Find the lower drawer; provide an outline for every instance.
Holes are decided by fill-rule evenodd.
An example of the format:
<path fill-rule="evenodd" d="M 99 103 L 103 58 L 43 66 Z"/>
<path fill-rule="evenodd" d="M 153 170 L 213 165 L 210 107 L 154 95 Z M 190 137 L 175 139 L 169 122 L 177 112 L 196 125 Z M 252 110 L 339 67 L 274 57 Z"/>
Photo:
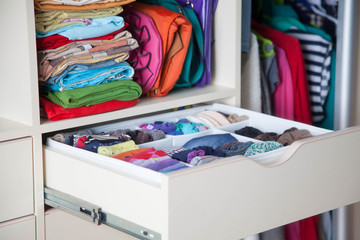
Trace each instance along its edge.
<path fill-rule="evenodd" d="M 0 218 L 0 222 L 28 215 L 33 214 L 33 172 L 32 149 L 32 139 L 30 138 L 25 138 L 16 140 L 8 141 L 0 143 L 0 152 L 1 156 L 0 163 L 0 189 L 1 193 Z"/>
<path fill-rule="evenodd" d="M 132 233 L 145 239 L 193 240 L 202 239 L 215 239 L 234 240 L 339 207 L 359 201 L 360 193 L 358 186 L 360 179 L 359 143 L 360 135 L 360 127 L 335 132 L 327 132 L 310 138 L 299 140 L 278 153 L 269 155 L 260 161 L 242 156 L 237 156 L 220 159 L 209 163 L 164 174 L 71 147 L 45 146 L 45 175 L 46 187 L 61 193 L 65 193 L 71 196 L 94 204 L 94 208 L 79 205 L 79 212 L 93 216 L 94 210 L 100 208 L 98 221 L 123 229 L 131 229 Z M 253 118 L 259 118 L 270 126 L 278 121 L 280 125 L 292 124 L 311 129 L 311 127 L 280 119 L 235 108 L 228 109 L 248 114 Z M 220 106 L 224 112 L 227 106 Z M 114 226 L 114 222 L 118 222 L 120 226 Z M 110 219 L 116 219 L 113 223 Z"/>
<path fill-rule="evenodd" d="M 10 221 L 5 222 L 0 224 L 0 239 L 9 240 L 34 240 L 36 239 L 35 234 L 35 217 L 33 216 L 27 216 L 29 217 L 25 217 Z"/>

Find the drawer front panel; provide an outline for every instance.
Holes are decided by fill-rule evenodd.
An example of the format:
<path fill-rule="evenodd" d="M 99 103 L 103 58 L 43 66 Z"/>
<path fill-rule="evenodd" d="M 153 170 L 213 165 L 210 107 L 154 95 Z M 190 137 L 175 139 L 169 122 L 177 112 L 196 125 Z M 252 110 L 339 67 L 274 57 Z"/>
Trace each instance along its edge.
<path fill-rule="evenodd" d="M 32 138 L 25 138 L 17 140 L 4 142 L 0 143 L 0 151 L 1 155 L 0 164 L 0 192 L 1 190 L 0 222 L 28 215 L 33 214 L 33 174 L 32 151 Z"/>
<path fill-rule="evenodd" d="M 29 217 L 25 217 L 11 221 L 4 223 L 0 224 L 0 239 L 9 240 L 34 240 L 36 239 L 35 232 L 35 219 L 34 215 Z"/>
<path fill-rule="evenodd" d="M 304 141 L 290 147 L 282 157 L 282 164 L 270 167 L 265 167 L 243 158 L 223 160 L 194 170 L 193 174 L 184 174 L 175 172 L 170 174 L 169 182 L 170 222 L 169 239 L 173 240 L 190 239 L 238 239 L 320 213 L 360 201 L 360 191 L 359 187 L 360 177 L 360 150 L 359 145 L 360 129 L 356 128 L 313 139 L 312 141 Z M 177 227 L 186 222 L 186 232 Z M 186 205 L 181 203 L 190 202 Z"/>
<path fill-rule="evenodd" d="M 77 159 L 67 155 L 59 153 L 46 147 L 44 152 L 45 160 L 45 186 L 97 205 L 104 211 L 150 229 L 160 233 L 167 223 L 165 220 L 167 205 L 166 201 L 167 191 L 163 186 L 156 186 L 137 180 L 118 172 L 90 164 L 83 160 Z"/>

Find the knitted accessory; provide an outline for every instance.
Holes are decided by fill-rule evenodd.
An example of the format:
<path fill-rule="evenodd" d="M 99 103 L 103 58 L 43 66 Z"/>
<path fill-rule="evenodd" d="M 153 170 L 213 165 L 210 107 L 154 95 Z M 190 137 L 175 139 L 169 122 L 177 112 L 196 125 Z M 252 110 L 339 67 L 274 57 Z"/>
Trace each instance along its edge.
<path fill-rule="evenodd" d="M 203 150 L 205 153 L 205 155 L 210 155 L 220 157 L 224 157 L 226 156 L 224 152 L 216 150 L 211 147 L 205 146 L 198 146 L 200 147 L 196 147 L 191 150 Z"/>
<path fill-rule="evenodd" d="M 283 147 L 283 145 L 277 142 L 271 141 L 267 141 L 269 142 L 260 142 L 252 144 L 246 151 L 244 155 L 247 156 L 251 156 L 267 152 Z"/>
<path fill-rule="evenodd" d="M 277 133 L 273 132 L 268 132 L 261 134 L 255 137 L 255 139 L 263 141 L 276 141 L 279 137 L 279 135 Z"/>
<path fill-rule="evenodd" d="M 293 128 L 290 128 L 284 131 L 283 134 L 289 132 L 293 132 L 291 131 L 299 130 L 295 127 L 291 127 Z"/>
<path fill-rule="evenodd" d="M 67 133 L 65 133 L 65 137 L 62 143 L 66 143 L 65 144 L 73 146 L 74 144 L 74 135 L 91 135 L 92 133 L 92 131 L 90 130 L 80 130 L 82 131 Z"/>
<path fill-rule="evenodd" d="M 187 156 L 187 163 L 190 163 L 193 158 L 199 156 L 205 156 L 205 151 L 203 150 L 194 150 L 190 152 L 189 152 Z"/>
<path fill-rule="evenodd" d="M 63 142 L 65 139 L 65 133 L 60 133 L 56 134 L 50 138 L 58 142 Z"/>
<path fill-rule="evenodd" d="M 210 128 L 216 127 L 216 125 L 215 125 L 210 121 L 207 119 L 203 117 L 197 116 L 197 119 L 199 119 L 199 122 Z"/>
<path fill-rule="evenodd" d="M 203 123 L 198 117 L 192 116 L 187 116 L 186 118 L 189 122 L 198 123 Z"/>
<path fill-rule="evenodd" d="M 278 142 L 285 146 L 291 145 L 294 142 L 301 139 L 305 138 L 312 137 L 312 135 L 309 131 L 304 129 L 305 130 L 295 130 L 287 132 L 286 132 L 279 137 L 277 141 Z"/>
<path fill-rule="evenodd" d="M 203 119 L 205 119 L 209 122 L 215 127 L 217 127 L 221 126 L 221 124 L 213 118 L 209 116 L 205 115 L 204 115 L 199 114 L 195 116 L 199 118 L 203 121 Z"/>
<path fill-rule="evenodd" d="M 165 138 L 166 136 L 164 132 L 161 130 L 155 129 L 151 131 L 147 131 L 151 136 L 152 140 L 155 141 Z"/>
<path fill-rule="evenodd" d="M 135 136 L 133 140 L 134 140 L 136 144 L 141 144 L 152 141 L 152 138 L 148 131 L 135 130 L 134 133 L 135 131 Z"/>
<path fill-rule="evenodd" d="M 218 112 L 214 111 L 203 111 L 196 115 L 197 116 L 205 116 L 209 117 L 214 120 L 221 126 L 225 126 L 230 124 L 229 120 L 222 114 Z"/>
<path fill-rule="evenodd" d="M 174 156 L 173 155 L 173 154 L 183 151 L 188 150 L 188 149 L 181 147 L 175 146 L 171 146 L 173 147 L 162 148 L 163 151 L 170 157 Z"/>
<path fill-rule="evenodd" d="M 205 155 L 207 156 L 199 156 L 195 157 L 191 160 L 190 165 L 195 166 L 201 165 L 215 160 L 217 159 L 221 159 L 219 157 L 210 155 Z"/>
<path fill-rule="evenodd" d="M 235 131 L 236 134 L 244 136 L 251 138 L 255 138 L 257 136 L 261 134 L 263 134 L 263 132 L 253 127 L 247 126 L 245 127 Z"/>
<path fill-rule="evenodd" d="M 244 155 L 244 154 L 249 147 L 254 143 L 250 141 L 246 142 L 242 142 L 236 141 L 235 142 L 231 142 L 224 144 L 215 149 L 221 152 L 225 153 L 226 157 L 238 155 Z"/>
<path fill-rule="evenodd" d="M 183 150 L 185 151 L 181 151 L 173 154 L 171 157 L 172 158 L 182 162 L 185 162 L 186 163 L 188 159 L 188 154 L 194 150 Z"/>
<path fill-rule="evenodd" d="M 238 115 L 234 113 L 227 117 L 227 120 L 231 123 L 241 122 L 242 121 L 249 120 L 249 117 L 245 115 L 238 116 Z"/>

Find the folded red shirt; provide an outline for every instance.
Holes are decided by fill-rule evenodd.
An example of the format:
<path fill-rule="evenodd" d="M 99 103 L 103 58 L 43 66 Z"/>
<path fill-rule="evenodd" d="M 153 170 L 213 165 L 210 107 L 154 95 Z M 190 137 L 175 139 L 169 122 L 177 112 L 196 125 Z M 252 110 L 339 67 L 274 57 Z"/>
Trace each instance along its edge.
<path fill-rule="evenodd" d="M 74 108 L 65 109 L 61 106 L 54 103 L 40 96 L 41 115 L 48 118 L 49 120 L 54 121 L 72 118 L 74 118 L 92 115 L 111 111 L 118 110 L 134 106 L 137 104 L 137 99 L 129 101 L 121 101 L 115 100 L 102 103 L 89 106 L 85 106 Z"/>
<path fill-rule="evenodd" d="M 38 38 L 36 39 L 37 47 L 38 50 L 53 49 L 63 46 L 70 43 L 78 41 L 93 40 L 109 40 L 113 39 L 115 35 L 123 31 L 128 27 L 128 23 L 125 22 L 125 23 L 124 27 L 114 32 L 99 37 L 86 39 L 78 40 L 69 40 L 68 38 L 61 35 L 53 35 L 46 37 L 42 38 Z"/>

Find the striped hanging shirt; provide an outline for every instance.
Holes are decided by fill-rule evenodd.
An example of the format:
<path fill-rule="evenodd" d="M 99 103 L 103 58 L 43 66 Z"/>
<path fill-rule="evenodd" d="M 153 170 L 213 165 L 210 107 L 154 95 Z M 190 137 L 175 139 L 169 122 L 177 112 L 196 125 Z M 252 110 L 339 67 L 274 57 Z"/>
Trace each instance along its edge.
<path fill-rule="evenodd" d="M 306 32 L 302 30 L 293 27 L 286 32 L 287 34 L 296 38 L 299 40 L 302 50 L 307 75 L 310 98 L 312 117 L 313 122 L 318 122 L 322 120 L 325 116 L 324 110 L 324 106 L 330 87 L 330 69 L 331 59 L 332 43 L 326 40 L 319 35 L 314 34 Z"/>

